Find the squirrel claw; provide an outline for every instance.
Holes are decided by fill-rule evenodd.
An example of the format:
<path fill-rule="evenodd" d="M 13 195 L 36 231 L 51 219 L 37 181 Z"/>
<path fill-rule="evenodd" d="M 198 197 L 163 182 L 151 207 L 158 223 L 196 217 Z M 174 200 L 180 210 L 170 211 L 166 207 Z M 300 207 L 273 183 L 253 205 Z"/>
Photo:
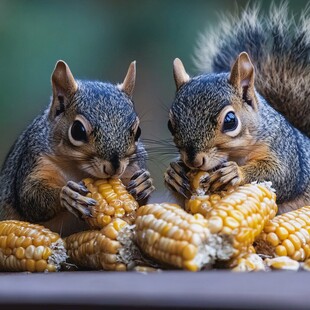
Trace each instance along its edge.
<path fill-rule="evenodd" d="M 76 183 L 72 181 L 69 181 L 66 186 L 61 189 L 60 195 L 60 199 L 61 205 L 67 209 L 70 212 L 77 216 L 81 215 L 83 217 L 90 217 L 91 215 L 90 207 L 91 207 L 97 204 L 97 201 L 89 197 L 85 197 L 86 193 L 87 192 L 83 189 L 83 185 Z"/>
<path fill-rule="evenodd" d="M 140 200 L 144 199 L 150 195 L 155 189 L 153 185 L 153 180 L 150 176 L 150 174 L 147 170 L 143 169 L 142 169 L 138 171 L 137 171 L 132 177 L 127 187 L 128 192 L 135 197 L 136 200 Z"/>
<path fill-rule="evenodd" d="M 155 188 L 152 184 L 151 186 L 147 188 L 138 195 L 137 194 L 137 198 L 135 198 L 139 201 L 144 199 L 148 197 L 155 189 Z"/>
<path fill-rule="evenodd" d="M 170 188 L 177 192 L 186 198 L 188 198 L 191 194 L 190 186 L 188 178 L 186 175 L 185 166 L 184 168 L 182 162 L 178 161 L 180 162 L 172 162 L 165 172 L 164 177 L 165 182 L 169 187 Z"/>
<path fill-rule="evenodd" d="M 237 186 L 242 184 L 243 180 L 242 172 L 240 168 L 237 164 L 236 162 L 226 162 L 221 168 L 217 170 L 211 175 L 210 182 L 210 188 L 211 192 L 215 192 L 220 190 L 224 190 L 229 188 L 233 186 Z"/>

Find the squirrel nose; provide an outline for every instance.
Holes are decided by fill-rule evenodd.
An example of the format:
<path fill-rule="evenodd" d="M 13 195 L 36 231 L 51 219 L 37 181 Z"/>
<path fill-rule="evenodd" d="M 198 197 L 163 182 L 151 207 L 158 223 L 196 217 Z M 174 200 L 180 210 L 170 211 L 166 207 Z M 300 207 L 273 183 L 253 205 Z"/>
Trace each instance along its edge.
<path fill-rule="evenodd" d="M 109 160 L 111 161 L 106 161 L 103 165 L 103 172 L 107 175 L 111 177 L 114 176 L 119 176 L 124 172 L 125 168 L 124 164 L 122 164 L 120 160 Z"/>
<path fill-rule="evenodd" d="M 103 168 L 105 173 L 110 176 L 119 175 L 122 170 L 122 169 L 119 157 L 118 158 L 117 154 L 114 154 L 110 159 L 109 161 L 105 163 Z"/>
<path fill-rule="evenodd" d="M 202 152 L 197 154 L 193 156 L 191 156 L 185 155 L 184 161 L 187 166 L 191 168 L 197 168 L 197 169 L 201 167 L 205 164 L 205 157 Z"/>
<path fill-rule="evenodd" d="M 104 164 L 103 167 L 103 171 L 106 175 L 111 176 L 115 175 L 115 171 L 114 167 L 110 164 Z"/>

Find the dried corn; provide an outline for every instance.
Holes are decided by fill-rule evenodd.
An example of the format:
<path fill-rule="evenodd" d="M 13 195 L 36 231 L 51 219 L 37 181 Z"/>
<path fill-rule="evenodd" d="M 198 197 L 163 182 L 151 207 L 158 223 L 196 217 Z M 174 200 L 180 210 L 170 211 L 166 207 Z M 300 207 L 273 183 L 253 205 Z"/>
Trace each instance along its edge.
<path fill-rule="evenodd" d="M 308 259 L 303 263 L 302 264 L 302 268 L 307 271 L 310 271 L 310 259 Z"/>
<path fill-rule="evenodd" d="M 89 231 L 80 232 L 67 237 L 65 240 L 67 245 L 67 249 L 70 261 L 80 267 L 98 270 L 102 269 L 105 270 L 124 271 L 132 267 L 135 263 L 135 261 L 141 260 L 139 251 L 133 243 L 132 231 L 128 223 L 121 219 L 116 218 L 101 230 Z"/>
<path fill-rule="evenodd" d="M 246 253 L 249 247 L 259 235 L 262 231 L 266 223 L 276 215 L 277 210 L 277 206 L 275 202 L 276 198 L 275 194 L 265 186 L 260 184 L 249 184 L 239 187 L 235 190 L 228 193 L 217 203 L 216 203 L 211 211 L 207 214 L 206 218 L 208 221 L 208 227 L 213 234 L 224 234 L 229 235 L 233 238 L 234 257 L 238 257 L 242 253 Z"/>
<path fill-rule="evenodd" d="M 103 179 L 94 181 L 92 178 L 88 178 L 83 180 L 87 188 L 91 192 L 86 195 L 94 199 L 98 202 L 96 206 L 92 207 L 91 212 L 92 217 L 86 219 L 89 224 L 92 228 L 102 228 L 112 222 L 113 218 L 121 218 L 131 224 L 134 221 L 136 209 L 138 208 L 138 204 L 135 200 L 132 195 L 129 194 L 125 187 L 122 183 L 120 179 Z"/>
<path fill-rule="evenodd" d="M 223 239 L 211 236 L 208 227 L 208 221 L 199 214 L 193 215 L 189 214 L 177 205 L 165 203 L 160 204 L 151 204 L 140 207 L 137 212 L 137 217 L 135 223 L 135 229 L 138 246 L 144 252 L 152 258 L 162 263 L 192 271 L 196 271 L 209 264 L 213 263 L 217 256 L 222 256 L 228 259 L 232 253 L 231 247 L 216 244 L 217 241 L 223 242 Z"/>
<path fill-rule="evenodd" d="M 216 194 L 199 196 L 193 196 L 186 202 L 186 208 L 191 214 L 201 213 L 209 222 L 209 228 L 213 234 L 225 234 L 233 236 L 235 250 L 234 257 L 238 257 L 242 253 L 247 253 L 250 245 L 254 242 L 255 238 L 259 235 L 267 221 L 274 217 L 277 211 L 277 207 L 275 201 L 276 197 L 274 193 L 262 184 L 248 184 L 234 189 L 230 189 L 229 191 Z"/>
<path fill-rule="evenodd" d="M 273 256 L 287 256 L 297 261 L 304 261 L 310 257 L 310 205 L 302 208 L 277 216 L 264 226 L 263 231 L 256 242 L 255 246 L 257 253 Z"/>
<path fill-rule="evenodd" d="M 234 265 L 237 265 L 231 270 L 234 271 L 240 272 L 259 271 L 265 271 L 265 267 L 263 259 L 258 255 L 256 254 L 247 254 L 244 256 L 240 257 L 235 260 Z"/>
<path fill-rule="evenodd" d="M 297 261 L 290 258 L 286 256 L 280 256 L 282 257 L 278 257 L 269 259 L 270 258 L 265 259 L 265 262 L 267 266 L 273 269 L 282 270 L 290 270 L 297 271 L 300 267 L 300 263 L 297 262 Z"/>
<path fill-rule="evenodd" d="M 42 226 L 25 222 L 10 220 L 0 222 L 0 270 L 7 271 L 51 272 L 59 270 L 60 266 L 67 258 L 66 252 L 63 241 L 57 233 L 54 233 Z"/>

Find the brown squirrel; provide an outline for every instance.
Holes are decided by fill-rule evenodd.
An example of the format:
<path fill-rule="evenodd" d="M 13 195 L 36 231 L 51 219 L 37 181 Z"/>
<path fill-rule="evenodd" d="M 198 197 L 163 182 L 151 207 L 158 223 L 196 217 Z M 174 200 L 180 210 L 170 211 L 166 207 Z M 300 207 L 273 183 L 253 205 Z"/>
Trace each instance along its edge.
<path fill-rule="evenodd" d="M 202 183 L 206 190 L 213 192 L 235 186 L 257 181 L 271 181 L 276 191 L 280 214 L 281 213 L 310 204 L 310 104 L 308 99 L 310 92 L 310 54 L 309 31 L 310 19 L 303 14 L 298 22 L 288 16 L 286 4 L 279 7 L 272 6 L 269 17 L 260 18 L 258 8 L 247 8 L 240 18 L 232 18 L 224 21 L 213 34 L 209 33 L 201 43 L 198 53 L 198 66 L 207 73 L 191 78 L 187 74 L 182 63 L 178 58 L 174 62 L 174 74 L 177 90 L 170 112 L 168 125 L 181 156 L 181 160 L 170 165 L 165 174 L 165 182 L 175 190 L 187 197 L 189 193 L 189 183 L 186 174 L 188 170 L 201 170 L 209 172 Z"/>
<path fill-rule="evenodd" d="M 139 200 L 145 199 L 154 189 L 150 175 L 146 168 L 146 152 L 139 138 L 141 133 L 139 125 L 139 119 L 134 109 L 132 97 L 135 84 L 136 70 L 135 62 L 131 63 L 123 83 L 116 85 L 95 81 L 75 80 L 67 64 L 62 61 L 58 61 L 51 77 L 53 94 L 51 102 L 47 109 L 33 121 L 19 137 L 7 155 L 0 174 L 0 220 L 12 219 L 29 221 L 35 223 L 41 223 L 55 231 L 60 231 L 64 234 L 73 232 L 70 221 L 62 219 L 69 216 L 67 210 L 78 216 L 89 216 L 91 207 L 97 202 L 93 199 L 86 197 L 87 190 L 83 183 L 79 182 L 86 177 L 103 178 L 120 177 L 130 192 Z"/>

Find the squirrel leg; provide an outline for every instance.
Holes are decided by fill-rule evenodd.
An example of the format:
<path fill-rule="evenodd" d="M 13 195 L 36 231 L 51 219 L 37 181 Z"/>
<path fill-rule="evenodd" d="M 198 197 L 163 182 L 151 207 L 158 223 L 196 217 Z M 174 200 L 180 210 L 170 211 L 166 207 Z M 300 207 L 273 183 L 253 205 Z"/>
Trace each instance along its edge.
<path fill-rule="evenodd" d="M 66 186 L 62 187 L 60 194 L 61 205 L 76 216 L 81 215 L 83 217 L 87 217 L 91 215 L 90 207 L 96 205 L 97 201 L 91 198 L 85 197 L 85 195 L 89 192 L 85 186 L 82 182 L 78 183 L 71 181 L 69 181 Z"/>
<path fill-rule="evenodd" d="M 241 169 L 236 162 L 230 161 L 225 163 L 220 168 L 213 173 L 211 175 L 210 180 L 209 178 L 210 190 L 212 192 L 216 192 L 216 191 L 228 189 L 230 187 L 241 185 L 244 183 L 244 177 Z"/>
<path fill-rule="evenodd" d="M 180 194 L 186 198 L 189 198 L 191 193 L 190 192 L 190 187 L 189 180 L 186 174 L 186 168 L 183 162 L 179 161 L 177 162 L 171 162 L 164 175 L 164 179 L 167 185 L 175 191 Z"/>
<path fill-rule="evenodd" d="M 155 189 L 154 185 L 153 184 L 153 180 L 150 176 L 150 172 L 144 169 L 141 169 L 136 172 L 135 172 L 131 178 L 130 182 L 128 184 L 127 189 L 130 194 L 134 196 L 137 201 L 142 200 L 149 196 Z"/>

